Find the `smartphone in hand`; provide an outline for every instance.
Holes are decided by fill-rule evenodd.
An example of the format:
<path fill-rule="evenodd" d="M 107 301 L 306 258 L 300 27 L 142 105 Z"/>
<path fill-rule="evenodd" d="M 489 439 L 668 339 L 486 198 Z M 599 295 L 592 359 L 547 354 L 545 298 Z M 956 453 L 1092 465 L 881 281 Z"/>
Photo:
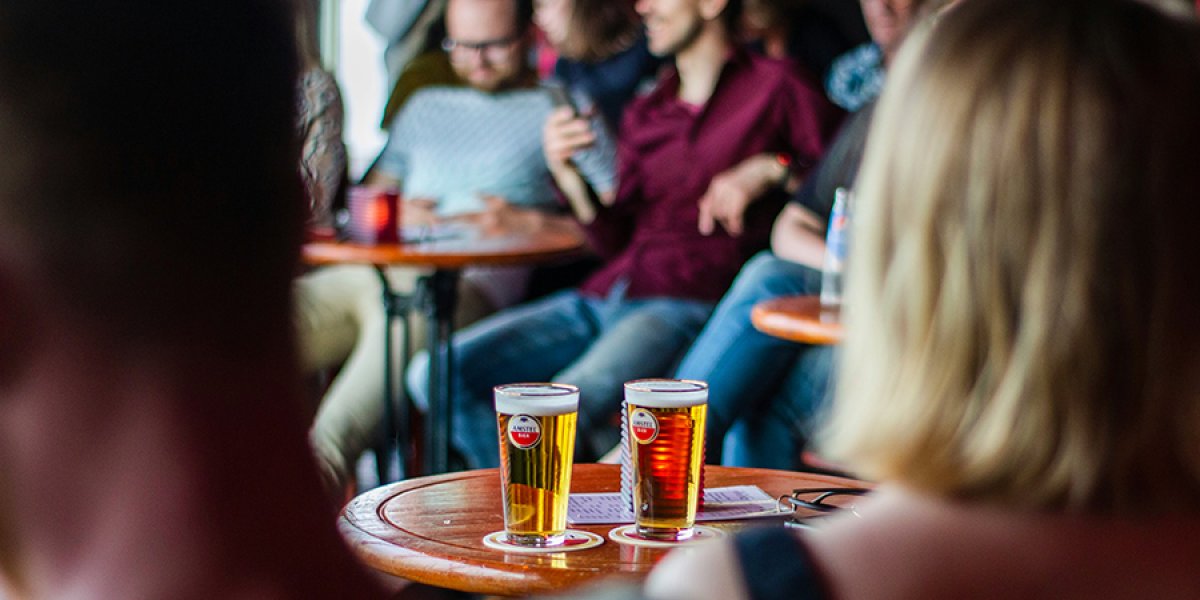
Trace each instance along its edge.
<path fill-rule="evenodd" d="M 570 93 L 565 86 L 559 83 L 548 83 L 543 85 L 550 96 L 553 105 L 557 108 L 566 106 L 570 108 L 574 116 L 578 117 L 580 113 L 572 98 Z"/>

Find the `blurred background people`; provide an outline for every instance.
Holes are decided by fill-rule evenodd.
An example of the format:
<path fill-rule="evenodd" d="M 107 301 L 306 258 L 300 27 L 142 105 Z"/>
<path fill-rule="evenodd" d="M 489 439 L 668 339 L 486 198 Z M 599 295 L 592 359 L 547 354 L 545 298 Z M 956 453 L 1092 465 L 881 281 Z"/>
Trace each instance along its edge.
<path fill-rule="evenodd" d="M 861 16 L 855 2 L 837 2 L 810 0 L 746 0 L 741 34 L 753 50 L 770 57 L 793 60 L 799 67 L 803 75 L 817 82 L 824 82 L 828 76 L 831 65 L 836 58 L 859 44 L 869 41 L 867 31 L 863 29 Z M 839 5 L 853 6 L 854 10 L 838 9 Z"/>
<path fill-rule="evenodd" d="M 789 469 L 801 467 L 802 452 L 826 405 L 835 349 L 830 346 L 800 344 L 764 334 L 753 327 L 750 316 L 754 305 L 766 299 L 797 294 L 819 295 L 826 236 L 837 188 L 853 189 L 875 104 L 873 100 L 846 120 L 829 150 L 777 218 L 771 232 L 771 249 L 754 257 L 741 272 L 676 370 L 676 377 L 709 381 L 709 410 L 706 424 L 708 444 L 707 461 L 718 464 Z M 949 0 L 915 0 L 910 8 L 915 12 L 934 12 Z M 889 33 L 893 38 L 903 38 L 905 31 Z"/>
<path fill-rule="evenodd" d="M 542 147 L 542 125 L 553 108 L 549 95 L 539 87 L 527 59 L 531 40 L 532 8 L 530 0 L 451 0 L 447 8 L 445 50 L 465 86 L 419 88 L 396 116 L 388 142 L 368 182 L 400 189 L 403 200 L 402 217 L 406 224 L 433 225 L 451 219 L 488 223 L 514 232 L 577 227 L 569 217 L 555 214 L 557 207 Z M 344 265 L 319 269 L 297 280 L 300 335 L 310 370 L 342 365 L 320 405 L 311 437 L 330 491 L 338 498 L 351 478 L 358 457 L 377 440 L 383 417 L 383 339 L 388 320 L 381 303 L 381 284 L 373 267 Z M 465 269 L 459 282 L 455 324 L 463 326 L 522 299 L 531 270 L 520 267 Z M 572 159 L 592 186 L 608 194 L 615 185 L 615 149 L 604 128 L 598 126 L 595 140 Z M 386 269 L 393 291 L 413 291 L 420 270 L 400 267 Z M 425 346 L 423 320 L 409 318 L 414 348 Z"/>
<path fill-rule="evenodd" d="M 288 3 L 249 0 L 172 3 L 139 0 L 82 3 L 50 1 L 0 3 L 0 150 L 0 392 L 0 581 L 18 598 L 380 598 L 336 533 L 310 460 L 296 460 L 308 452 L 290 312 L 290 283 L 297 266 L 304 214 L 296 123 L 297 63 Z"/>
<path fill-rule="evenodd" d="M 834 60 L 824 80 L 828 97 L 836 104 L 851 112 L 858 110 L 877 97 L 882 89 L 885 69 L 900 46 L 912 18 L 919 10 L 923 0 L 860 0 L 863 16 L 872 40 L 845 53 Z"/>
<path fill-rule="evenodd" d="M 1030 594 L 1050 598 L 1196 598 L 1200 593 L 1194 565 L 1200 564 L 1200 407 L 1200 331 L 1194 325 L 1200 282 L 1191 257 L 1200 220 L 1200 176 L 1191 152 L 1200 133 L 1200 27 L 1194 18 L 1134 0 L 966 0 L 950 9 L 900 53 L 873 123 L 857 190 L 859 215 L 846 309 L 847 339 L 832 419 L 823 446 L 830 456 L 880 485 L 873 496 L 807 534 L 771 528 L 667 558 L 650 577 L 646 591 L 652 598 L 983 598 Z M 916 137 L 926 141 L 921 153 L 905 151 Z"/>
<path fill-rule="evenodd" d="M 605 263 L 583 285 L 500 313 L 463 330 L 454 340 L 453 443 L 470 467 L 496 466 L 498 459 L 492 386 L 517 381 L 563 381 L 581 388 L 577 460 L 589 461 L 611 446 L 618 430 L 612 420 L 620 403 L 622 383 L 630 379 L 665 375 L 693 338 L 745 259 L 766 246 L 770 225 L 786 198 L 783 190 L 819 158 L 835 122 L 832 108 L 785 63 L 753 55 L 738 48 L 732 35 L 740 17 L 740 2 L 643 0 L 636 6 L 646 25 L 649 49 L 658 56 L 674 56 L 675 68 L 662 78 L 655 90 L 627 107 L 618 144 L 619 171 L 617 192 L 575 195 L 584 188 L 572 152 L 593 143 L 594 129 L 562 109 L 547 123 L 545 145 L 550 169 Z M 411 392 L 418 396 L 428 388 L 425 354 L 419 354 L 408 369 Z M 782 154 L 797 170 L 794 174 L 779 158 Z"/>

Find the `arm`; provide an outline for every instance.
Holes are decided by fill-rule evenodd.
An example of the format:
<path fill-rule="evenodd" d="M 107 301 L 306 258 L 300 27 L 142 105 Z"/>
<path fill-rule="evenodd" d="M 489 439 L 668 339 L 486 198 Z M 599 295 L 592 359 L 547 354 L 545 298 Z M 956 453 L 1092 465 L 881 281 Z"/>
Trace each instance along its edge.
<path fill-rule="evenodd" d="M 775 255 L 782 259 L 801 264 L 817 269 L 821 269 L 825 251 L 824 234 L 824 225 L 817 216 L 807 209 L 794 202 L 789 202 L 775 221 L 771 235 L 771 248 Z"/>
<path fill-rule="evenodd" d="M 596 219 L 596 201 L 605 206 L 612 206 L 615 194 L 611 189 L 599 194 L 595 193 L 572 159 L 577 153 L 591 147 L 598 139 L 587 119 L 576 117 L 570 108 L 563 107 L 554 111 L 548 118 L 543 130 L 543 147 L 548 169 L 576 217 L 582 224 L 589 224 Z"/>
<path fill-rule="evenodd" d="M 578 223 L 571 216 L 553 214 L 540 209 L 517 206 L 498 196 L 484 195 L 485 208 L 482 212 L 465 215 L 463 218 L 474 222 L 488 234 L 501 235 L 511 233 L 532 234 L 538 232 L 553 232 L 582 236 Z"/>
<path fill-rule="evenodd" d="M 792 177 L 785 163 L 780 161 L 775 154 L 764 153 L 749 157 L 734 167 L 713 177 L 708 189 L 699 201 L 699 231 L 704 235 L 710 235 L 718 222 L 732 237 L 742 234 L 744 214 L 749 205 L 762 196 L 774 186 L 788 184 Z"/>

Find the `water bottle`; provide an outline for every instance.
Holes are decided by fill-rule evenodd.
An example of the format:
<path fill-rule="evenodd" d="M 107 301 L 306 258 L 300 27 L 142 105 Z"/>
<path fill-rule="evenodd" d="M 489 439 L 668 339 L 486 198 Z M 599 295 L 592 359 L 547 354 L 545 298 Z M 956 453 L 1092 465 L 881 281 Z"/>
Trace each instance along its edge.
<path fill-rule="evenodd" d="M 835 196 L 829 223 L 826 234 L 826 245 L 823 263 L 820 302 L 823 308 L 837 308 L 842 304 L 843 277 L 848 245 L 851 193 L 845 188 L 840 187 L 835 190 Z"/>

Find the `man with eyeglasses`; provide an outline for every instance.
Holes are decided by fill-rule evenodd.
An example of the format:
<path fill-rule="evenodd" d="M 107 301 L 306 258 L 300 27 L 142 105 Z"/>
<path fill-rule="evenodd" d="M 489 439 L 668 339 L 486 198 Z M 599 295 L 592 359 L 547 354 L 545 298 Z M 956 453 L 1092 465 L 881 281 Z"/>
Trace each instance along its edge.
<path fill-rule="evenodd" d="M 389 140 L 368 183 L 399 188 L 403 199 L 402 218 L 407 225 L 435 225 L 446 220 L 467 220 L 514 230 L 577 227 L 571 218 L 555 214 L 557 204 L 542 148 L 542 126 L 553 107 L 549 94 L 538 86 L 537 75 L 527 60 L 532 40 L 532 3 L 528 0 L 450 0 L 445 18 L 448 37 L 442 44 L 463 86 L 421 88 L 408 100 L 392 124 Z M 321 269 L 302 277 L 297 284 L 300 330 L 308 368 L 321 369 L 344 363 L 319 408 L 311 438 L 332 494 L 339 494 L 349 480 L 358 457 L 372 442 L 382 415 L 383 364 L 380 356 L 385 317 L 379 302 L 380 284 L 370 267 L 340 266 Z M 522 267 L 466 268 L 460 281 L 455 323 L 462 325 L 523 299 L 531 270 Z M 577 153 L 575 163 L 590 185 L 605 193 L 615 187 L 615 147 L 597 120 L 595 143 Z M 417 271 L 395 267 L 387 272 L 395 290 L 413 289 Z M 413 346 L 423 347 L 423 329 L 414 330 Z"/>

